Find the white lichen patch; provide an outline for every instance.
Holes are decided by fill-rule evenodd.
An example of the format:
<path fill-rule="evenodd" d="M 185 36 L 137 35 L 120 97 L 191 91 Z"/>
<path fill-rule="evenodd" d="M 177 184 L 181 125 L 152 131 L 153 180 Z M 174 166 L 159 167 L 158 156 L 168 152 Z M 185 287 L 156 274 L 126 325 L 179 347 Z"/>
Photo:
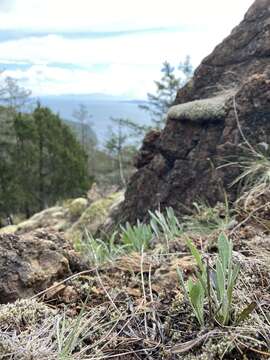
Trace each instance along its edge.
<path fill-rule="evenodd" d="M 30 327 L 34 324 L 41 322 L 50 317 L 54 316 L 56 312 L 42 303 L 29 299 L 21 299 L 23 300 L 18 300 L 14 303 L 4 305 L 0 305 L 0 329 L 19 329 L 22 327 Z"/>
<path fill-rule="evenodd" d="M 183 120 L 195 122 L 208 122 L 218 121 L 224 118 L 226 114 L 226 107 L 225 105 L 228 99 L 233 96 L 231 92 L 226 92 L 219 95 L 211 98 L 196 100 L 182 104 L 177 105 L 173 106 L 169 109 L 168 115 L 168 119 L 179 120 Z"/>

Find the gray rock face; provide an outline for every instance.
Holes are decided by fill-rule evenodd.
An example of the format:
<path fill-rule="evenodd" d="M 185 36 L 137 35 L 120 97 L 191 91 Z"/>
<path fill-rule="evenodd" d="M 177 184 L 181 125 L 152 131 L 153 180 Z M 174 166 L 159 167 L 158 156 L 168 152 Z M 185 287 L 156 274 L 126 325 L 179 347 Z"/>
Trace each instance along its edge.
<path fill-rule="evenodd" d="M 242 23 L 201 63 L 190 82 L 178 92 L 174 106 L 169 111 L 165 128 L 162 132 L 154 131 L 147 134 L 136 160 L 137 171 L 130 180 L 119 216 L 121 220 L 135 222 L 137 218 L 145 220 L 149 210 L 171 206 L 180 214 L 191 208 L 194 201 L 203 200 L 213 205 L 217 202 L 224 200 L 224 191 L 228 191 L 231 201 L 236 198 L 236 188 L 229 185 L 239 173 L 239 168 L 231 167 L 219 168 L 226 161 L 235 161 L 245 142 L 239 130 L 239 124 L 246 138 L 255 146 L 260 143 L 270 144 L 270 0 L 257 0 L 248 11 Z"/>

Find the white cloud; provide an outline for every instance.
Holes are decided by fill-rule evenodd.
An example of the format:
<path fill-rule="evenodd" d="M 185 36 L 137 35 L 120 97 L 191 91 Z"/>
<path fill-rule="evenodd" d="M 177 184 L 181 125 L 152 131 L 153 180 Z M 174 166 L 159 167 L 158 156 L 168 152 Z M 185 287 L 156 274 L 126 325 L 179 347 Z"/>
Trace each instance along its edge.
<path fill-rule="evenodd" d="M 14 0 L 0 0 L 0 11 L 3 12 L 7 12 L 11 10 L 12 10 L 12 7 L 13 9 L 15 4 Z"/>
<path fill-rule="evenodd" d="M 95 64 L 106 64 L 111 63 L 141 65 L 160 64 L 166 59 L 170 61 L 178 61 L 183 58 L 186 54 L 191 54 L 196 63 L 211 50 L 215 44 L 223 38 L 223 32 L 218 31 L 208 34 L 207 40 L 204 32 L 161 32 L 136 35 L 127 35 L 118 37 L 97 39 L 70 39 L 57 35 L 50 35 L 42 37 L 22 38 L 24 39 L 8 41 L 0 43 L 0 61 L 5 62 L 9 61 L 22 62 L 37 64 L 46 64 L 54 62 L 87 66 Z"/>
<path fill-rule="evenodd" d="M 35 94 L 77 92 L 77 93 L 102 92 L 115 94 L 130 93 L 137 97 L 141 97 L 151 90 L 154 79 L 158 79 L 160 75 L 159 71 L 163 61 L 166 60 L 173 64 L 178 64 L 187 54 L 191 55 L 193 64 L 197 66 L 201 59 L 208 54 L 222 37 L 218 32 L 210 34 L 209 38 L 205 40 L 205 33 L 191 32 L 187 33 L 177 32 L 165 32 L 96 39 L 69 39 L 56 35 L 28 38 L 0 43 L 0 62 L 5 63 L 29 63 L 33 65 L 29 70 L 17 70 L 6 72 L 7 75 L 24 80 L 24 85 L 32 90 Z M 46 66 L 53 63 L 73 64 L 84 69 L 69 69 Z M 108 64 L 98 71 L 91 70 L 98 64 Z"/>
<path fill-rule="evenodd" d="M 168 0 L 165 2 L 161 0 L 139 0 L 135 1 L 131 0 L 67 0 L 16 0 L 13 12 L 9 14 L 0 14 L 0 28 L 5 29 L 11 29 L 15 28 L 19 29 L 38 30 L 80 31 L 84 30 L 101 31 L 109 31 L 133 29 L 158 27 L 163 26 L 202 25 L 211 23 L 220 26 L 222 24 L 228 27 L 232 26 L 239 22 L 247 8 L 251 4 L 253 0 L 188 0 Z"/>
<path fill-rule="evenodd" d="M 127 96 L 131 98 L 144 98 L 146 94 L 146 90 L 153 91 L 153 81 L 159 74 L 159 69 L 155 68 L 150 69 L 144 66 L 120 65 L 112 65 L 102 72 L 98 73 L 86 70 L 77 70 L 64 69 L 53 67 L 49 67 L 45 65 L 37 65 L 25 70 L 11 70 L 5 71 L 5 76 L 10 76 L 19 80 L 20 84 L 32 90 L 34 95 L 40 95 L 77 94 L 102 93 L 107 94 L 111 94 Z"/>
<path fill-rule="evenodd" d="M 169 0 L 165 2 L 160 0 L 101 0 L 97 1 L 89 0 L 15 0 L 12 11 L 0 15 L 0 29 L 23 30 L 32 32 L 51 31 L 51 35 L 25 38 L 0 42 L 0 63 L 32 63 L 30 69 L 9 71 L 5 74 L 21 79 L 26 87 L 30 88 L 35 95 L 48 94 L 100 92 L 116 94 L 127 94 L 143 98 L 152 88 L 154 79 L 159 79 L 161 63 L 166 60 L 175 65 L 184 58 L 186 54 L 190 54 L 194 65 L 198 65 L 202 58 L 210 53 L 213 49 L 243 17 L 244 13 L 253 0 L 188 0 Z M 182 31 L 157 31 L 102 38 L 70 38 L 52 33 L 56 32 L 107 31 L 149 29 L 156 28 L 179 27 Z M 75 65 L 75 69 L 47 66 L 52 63 L 71 64 Z M 93 70 L 94 65 L 108 65 L 97 72 Z"/>

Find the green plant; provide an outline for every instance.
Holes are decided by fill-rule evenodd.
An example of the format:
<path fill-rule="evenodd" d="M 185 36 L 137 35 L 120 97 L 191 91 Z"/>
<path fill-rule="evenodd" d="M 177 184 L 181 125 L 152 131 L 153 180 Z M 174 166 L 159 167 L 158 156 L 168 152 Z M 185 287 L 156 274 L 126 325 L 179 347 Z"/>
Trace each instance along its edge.
<path fill-rule="evenodd" d="M 72 360 L 72 354 L 74 350 L 81 342 L 81 336 L 83 332 L 82 327 L 82 323 L 83 313 L 82 310 L 74 322 L 72 327 L 69 319 L 67 319 L 64 312 L 63 317 L 58 319 L 56 327 L 57 342 L 58 348 L 58 360 Z M 68 330 L 71 329 L 71 331 Z"/>
<path fill-rule="evenodd" d="M 120 225 L 121 233 L 121 238 L 123 245 L 129 249 L 129 250 L 133 250 L 141 252 L 143 248 L 144 249 L 147 249 L 150 245 L 151 242 L 153 238 L 153 233 L 150 225 L 140 223 L 140 221 L 137 221 L 137 225 L 132 226 L 128 223 L 127 222 L 125 227 L 121 226 Z"/>
<path fill-rule="evenodd" d="M 187 244 L 195 260 L 199 270 L 196 270 L 196 279 L 193 281 L 190 277 L 187 282 L 187 287 L 184 281 L 183 275 L 179 267 L 177 270 L 179 276 L 180 282 L 190 303 L 196 317 L 200 325 L 203 326 L 204 324 L 204 310 L 205 296 L 207 292 L 208 287 L 207 286 L 207 269 L 203 261 L 202 257 L 200 253 L 195 246 L 190 240 L 187 240 Z"/>
<path fill-rule="evenodd" d="M 85 354 L 89 347 L 85 345 L 85 340 L 91 337 L 93 331 L 93 327 L 95 324 L 95 320 L 93 316 L 89 315 L 86 309 L 87 299 L 82 305 L 82 307 L 79 313 L 75 318 L 71 318 L 67 315 L 65 310 L 63 315 L 58 317 L 56 322 L 55 331 L 55 335 L 57 347 L 57 360 L 81 360 L 85 358 Z"/>
<path fill-rule="evenodd" d="M 149 211 L 150 217 L 150 224 L 156 236 L 159 238 L 165 237 L 167 247 L 169 247 L 169 241 L 174 239 L 174 238 L 179 236 L 183 234 L 183 230 L 175 214 L 173 209 L 170 207 L 166 209 L 165 214 L 164 214 L 157 210 L 154 212 Z"/>
<path fill-rule="evenodd" d="M 224 325 L 228 324 L 230 320 L 232 308 L 232 301 L 233 291 L 240 269 L 240 265 L 238 264 L 234 266 L 232 262 L 232 251 L 233 247 L 231 239 L 230 242 L 225 234 L 221 234 L 218 239 L 218 255 L 216 261 L 215 269 L 216 270 L 212 271 L 213 277 L 212 291 L 214 300 L 217 308 L 216 311 L 216 319 Z"/>
<path fill-rule="evenodd" d="M 188 292 L 191 306 L 200 325 L 203 326 L 204 324 L 204 310 L 205 292 L 200 280 L 192 281 L 194 280 L 189 279 L 187 283 L 188 288 Z"/>
<path fill-rule="evenodd" d="M 214 267 L 210 266 L 209 261 L 205 262 L 202 256 L 194 244 L 190 240 L 186 241 L 190 251 L 196 262 L 198 268 L 195 272 L 195 280 L 189 279 L 186 286 L 184 282 L 183 275 L 179 269 L 177 269 L 180 281 L 190 302 L 195 315 L 200 325 L 204 326 L 204 319 L 206 311 L 206 304 L 208 305 L 208 309 L 210 321 L 224 325 L 228 325 L 233 320 L 232 316 L 233 312 L 232 306 L 233 292 L 239 274 L 240 268 L 239 264 L 234 265 L 232 259 L 232 250 L 233 248 L 231 240 L 229 241 L 226 235 L 223 232 L 218 239 L 218 254 L 216 258 Z M 244 320 L 254 308 L 250 305 L 237 316 L 238 321 Z"/>
<path fill-rule="evenodd" d="M 116 244 L 115 240 L 118 232 L 114 232 L 108 239 L 106 243 L 104 240 L 94 238 L 90 232 L 86 232 L 86 240 L 84 243 L 84 248 L 83 250 L 87 251 L 90 260 L 98 265 L 103 263 L 108 260 L 112 260 L 116 258 L 123 253 L 124 249 L 124 245 Z"/>
<path fill-rule="evenodd" d="M 147 95 L 148 101 L 143 105 L 139 105 L 139 107 L 149 113 L 151 117 L 153 123 L 153 127 L 158 128 L 162 128 L 165 123 L 166 115 L 169 109 L 172 105 L 175 99 L 176 94 L 178 89 L 183 86 L 188 82 L 191 77 L 193 72 L 193 68 L 190 61 L 190 57 L 186 56 L 184 62 L 180 62 L 177 69 L 181 71 L 177 73 L 176 69 L 172 65 L 166 61 L 164 62 L 161 70 L 162 76 L 159 81 L 155 81 L 156 91 L 154 94 L 148 93 Z"/>
<path fill-rule="evenodd" d="M 200 234 L 207 235 L 211 233 L 216 230 L 224 231 L 232 219 L 227 201 L 224 203 L 217 203 L 215 207 L 210 206 L 204 202 L 194 202 L 193 205 L 194 209 L 192 215 L 184 216 L 184 222 L 183 227 L 186 232 L 191 232 Z"/>

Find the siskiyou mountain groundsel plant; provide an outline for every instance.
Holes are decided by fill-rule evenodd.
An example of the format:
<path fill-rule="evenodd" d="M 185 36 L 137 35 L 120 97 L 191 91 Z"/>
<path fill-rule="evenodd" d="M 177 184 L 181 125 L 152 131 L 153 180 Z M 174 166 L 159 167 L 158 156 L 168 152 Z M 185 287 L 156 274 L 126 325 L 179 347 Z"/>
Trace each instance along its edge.
<path fill-rule="evenodd" d="M 194 313 L 200 325 L 204 327 L 206 313 L 208 313 L 210 322 L 225 326 L 233 322 L 233 310 L 232 306 L 233 292 L 236 284 L 240 269 L 240 265 L 232 262 L 232 251 L 233 247 L 232 242 L 223 232 L 218 239 L 218 252 L 214 266 L 210 266 L 209 261 L 205 261 L 201 254 L 191 240 L 186 241 L 191 253 L 194 258 L 198 268 L 195 272 L 195 280 L 189 278 L 186 285 L 184 281 L 183 275 L 179 267 L 177 270 L 181 284 L 190 303 Z M 250 303 L 236 318 L 236 323 L 245 319 L 251 312 L 256 305 Z"/>
<path fill-rule="evenodd" d="M 121 234 L 121 240 L 123 244 L 128 250 L 141 252 L 143 249 L 147 249 L 149 247 L 152 240 L 154 236 L 150 225 L 144 224 L 137 220 L 137 224 L 133 226 L 126 222 L 126 226 L 120 226 Z"/>

